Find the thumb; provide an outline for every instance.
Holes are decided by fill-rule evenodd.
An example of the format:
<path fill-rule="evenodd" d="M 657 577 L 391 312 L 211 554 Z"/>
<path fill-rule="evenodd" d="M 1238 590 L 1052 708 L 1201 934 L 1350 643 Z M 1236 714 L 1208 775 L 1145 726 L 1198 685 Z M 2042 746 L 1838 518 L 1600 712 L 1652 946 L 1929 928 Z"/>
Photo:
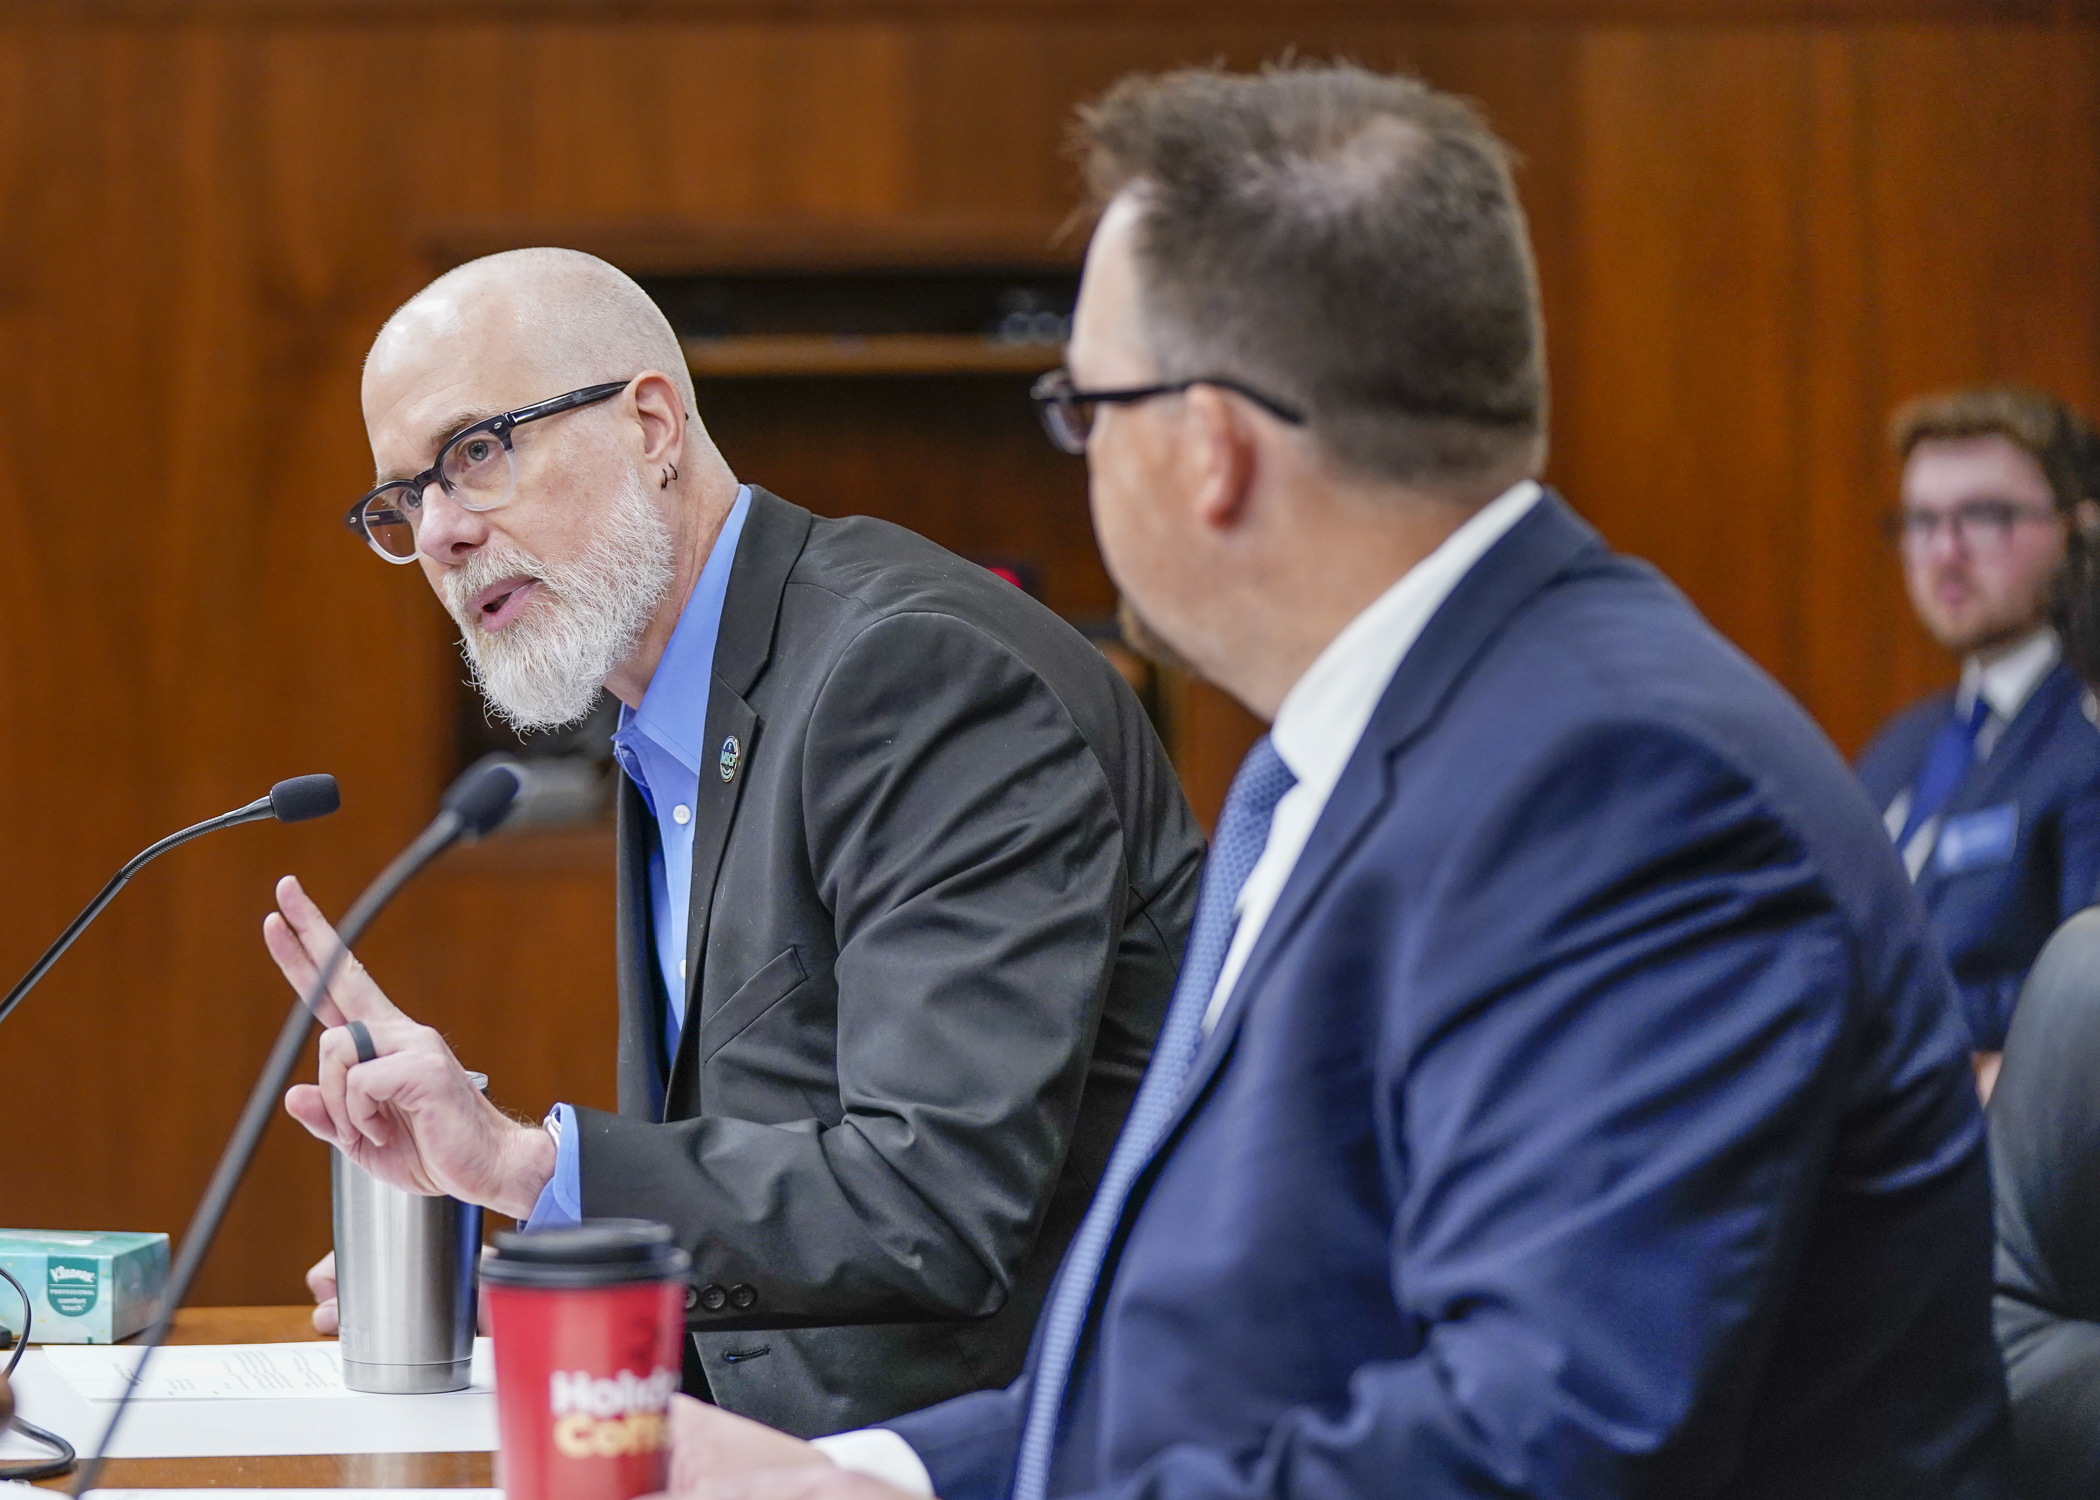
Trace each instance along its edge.
<path fill-rule="evenodd" d="M 319 1086 L 301 1083 L 289 1089 L 284 1100 L 286 1112 L 318 1139 L 329 1145 L 341 1147 Z"/>

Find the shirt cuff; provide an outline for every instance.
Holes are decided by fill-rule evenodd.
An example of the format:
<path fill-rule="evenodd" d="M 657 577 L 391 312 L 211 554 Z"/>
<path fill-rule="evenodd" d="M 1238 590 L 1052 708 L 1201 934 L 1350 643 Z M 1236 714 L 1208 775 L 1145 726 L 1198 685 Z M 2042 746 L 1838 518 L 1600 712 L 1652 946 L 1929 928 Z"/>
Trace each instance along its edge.
<path fill-rule="evenodd" d="M 909 1443 L 894 1431 L 870 1427 L 815 1439 L 813 1445 L 837 1466 L 848 1471 L 866 1475 L 902 1491 L 932 1500 L 934 1491 L 929 1472 Z"/>
<path fill-rule="evenodd" d="M 582 1221 L 580 1198 L 580 1147 L 573 1108 L 565 1104 L 557 1104 L 545 1120 L 545 1127 L 555 1139 L 557 1155 L 554 1173 L 539 1196 L 529 1217 L 521 1227 L 527 1232 L 574 1226 Z"/>

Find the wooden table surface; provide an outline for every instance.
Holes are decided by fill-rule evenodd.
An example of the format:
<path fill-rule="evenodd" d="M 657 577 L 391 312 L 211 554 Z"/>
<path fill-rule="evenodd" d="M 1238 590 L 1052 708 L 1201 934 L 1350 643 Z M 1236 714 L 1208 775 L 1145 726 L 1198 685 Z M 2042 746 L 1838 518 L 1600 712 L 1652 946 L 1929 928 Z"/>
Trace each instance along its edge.
<path fill-rule="evenodd" d="M 441 1488 L 492 1486 L 493 1456 L 487 1452 L 309 1456 L 254 1456 L 211 1458 L 113 1459 L 104 1466 L 98 1484 L 110 1488 L 280 1487 L 285 1488 Z M 176 1315 L 171 1344 L 272 1343 L 319 1341 L 310 1323 L 310 1306 L 184 1309 Z M 69 1489 L 73 1475 L 43 1482 L 46 1488 Z"/>

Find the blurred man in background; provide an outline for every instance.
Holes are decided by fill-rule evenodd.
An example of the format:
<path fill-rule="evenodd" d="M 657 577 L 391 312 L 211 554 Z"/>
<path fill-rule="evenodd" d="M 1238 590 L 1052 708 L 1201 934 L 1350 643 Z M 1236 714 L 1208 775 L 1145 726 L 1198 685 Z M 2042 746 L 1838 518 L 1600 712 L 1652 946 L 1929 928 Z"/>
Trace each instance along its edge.
<path fill-rule="evenodd" d="M 2067 528 L 2082 508 L 2097 515 L 2094 435 L 2085 420 L 2056 399 L 2018 389 L 1990 388 L 1928 396 L 1902 407 L 1891 428 L 1902 463 L 1901 506 L 1893 521 L 1910 598 L 1926 629 L 1961 662 L 1960 683 L 1899 714 L 1868 746 L 1857 768 L 1914 880 L 1956 979 L 1976 1052 L 1979 1084 L 1987 1098 L 2021 984 L 2043 943 L 2065 917 L 2091 903 L 2100 873 L 2100 733 L 2082 710 L 2082 685 L 2066 665 L 2047 614 L 2052 582 L 2064 559 Z"/>

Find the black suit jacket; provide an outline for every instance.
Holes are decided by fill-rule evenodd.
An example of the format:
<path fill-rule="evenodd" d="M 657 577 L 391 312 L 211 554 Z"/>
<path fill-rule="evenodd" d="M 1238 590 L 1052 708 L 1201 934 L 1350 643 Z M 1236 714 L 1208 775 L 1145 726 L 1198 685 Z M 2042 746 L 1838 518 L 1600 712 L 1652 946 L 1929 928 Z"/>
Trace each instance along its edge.
<path fill-rule="evenodd" d="M 1018 589 L 907 531 L 867 518 L 824 520 L 755 488 L 731 574 L 714 663 L 695 822 L 685 1023 L 676 1058 L 663 1057 L 665 998 L 648 925 L 648 813 L 623 780 L 619 816 L 620 1114 L 578 1111 L 584 1212 L 667 1221 L 695 1258 L 688 1322 L 711 1395 L 723 1406 L 803 1436 L 857 1426 L 1015 1376 L 1047 1285 L 1119 1130 L 1170 994 L 1193 905 L 1202 844 L 1165 755 L 1133 693 L 1090 643 Z"/>
<path fill-rule="evenodd" d="M 2100 910 L 2073 916 L 2044 947 L 2028 978 L 2007 1039 L 2003 1067 L 1989 1106 L 1989 1135 L 1997 1230 L 1995 1323 L 2010 1386 L 2017 1494 L 2034 1498 L 2100 1494 L 2100 1190 L 2100 1093 L 2093 1085 L 2100 1068 Z"/>

